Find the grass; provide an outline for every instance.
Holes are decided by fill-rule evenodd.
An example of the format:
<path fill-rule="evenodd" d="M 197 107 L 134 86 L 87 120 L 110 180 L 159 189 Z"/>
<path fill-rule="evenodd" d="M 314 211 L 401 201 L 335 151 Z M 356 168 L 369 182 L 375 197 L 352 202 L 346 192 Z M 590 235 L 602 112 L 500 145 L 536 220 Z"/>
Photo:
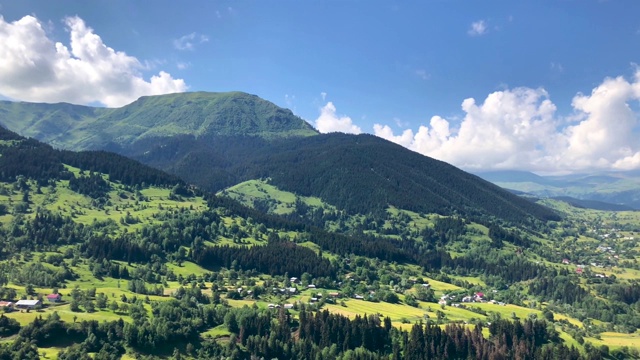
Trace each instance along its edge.
<path fill-rule="evenodd" d="M 640 333 L 636 332 L 632 334 L 625 334 L 610 332 L 604 332 L 600 334 L 601 339 L 589 338 L 587 340 L 598 346 L 606 345 L 612 350 L 620 348 L 625 346 L 632 348 L 640 349 Z"/>
<path fill-rule="evenodd" d="M 311 207 L 328 209 L 330 208 L 335 209 L 335 208 L 323 202 L 320 198 L 314 197 L 297 196 L 296 194 L 281 190 L 264 180 L 249 180 L 233 186 L 217 194 L 224 195 L 234 199 L 250 207 L 254 207 L 254 201 L 261 201 L 269 204 L 269 212 L 280 215 L 289 214 L 295 211 L 297 201 L 300 201 L 306 205 Z"/>
<path fill-rule="evenodd" d="M 208 337 L 217 338 L 229 336 L 232 334 L 227 328 L 225 325 L 220 325 L 203 332 L 202 335 L 204 337 Z"/>
<path fill-rule="evenodd" d="M 38 311 L 34 310 L 27 312 L 15 311 L 4 315 L 10 318 L 16 319 L 22 326 L 29 324 L 37 317 L 41 316 L 46 318 L 55 312 L 57 312 L 63 322 L 74 322 L 74 317 L 76 321 L 88 320 L 107 321 L 114 321 L 121 318 L 126 321 L 131 321 L 129 317 L 124 314 L 114 313 L 109 310 L 102 311 L 98 310 L 92 313 L 80 312 L 72 312 L 70 309 L 70 305 L 64 304 L 65 305 L 51 306 Z"/>

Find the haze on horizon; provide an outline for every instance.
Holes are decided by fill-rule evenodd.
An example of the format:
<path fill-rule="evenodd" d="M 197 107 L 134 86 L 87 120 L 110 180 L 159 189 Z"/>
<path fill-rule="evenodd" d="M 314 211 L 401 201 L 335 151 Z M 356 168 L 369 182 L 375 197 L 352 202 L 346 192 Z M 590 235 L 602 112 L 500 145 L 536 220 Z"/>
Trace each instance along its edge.
<path fill-rule="evenodd" d="M 116 1 L 85 4 L 69 1 L 51 3 L 44 1 L 0 2 L 0 95 L 6 99 L 37 102 L 60 102 L 115 107 L 125 105 L 141 96 L 190 91 L 246 91 L 291 109 L 322 132 L 371 133 L 467 170 L 516 169 L 542 173 L 640 169 L 640 67 L 640 20 L 637 15 L 640 5 L 633 2 L 540 2 L 529 0 L 514 4 L 502 0 L 483 4 L 397 2 L 339 3 L 294 3 L 262 4 L 258 2 L 177 3 L 169 2 Z"/>

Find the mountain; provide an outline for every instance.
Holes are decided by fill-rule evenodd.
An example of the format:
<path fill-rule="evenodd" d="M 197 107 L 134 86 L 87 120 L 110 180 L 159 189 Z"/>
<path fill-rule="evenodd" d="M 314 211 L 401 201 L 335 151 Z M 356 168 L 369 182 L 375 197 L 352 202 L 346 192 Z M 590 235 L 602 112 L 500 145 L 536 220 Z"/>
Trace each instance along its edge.
<path fill-rule="evenodd" d="M 599 201 L 591 200 L 583 200 L 570 197 L 566 196 L 560 196 L 551 198 L 555 200 L 563 201 L 575 207 L 579 208 L 583 208 L 599 210 L 606 211 L 632 211 L 635 209 L 628 206 L 603 202 Z"/>
<path fill-rule="evenodd" d="M 397 210 L 389 212 L 390 228 L 382 221 L 372 233 L 373 220 L 365 217 L 354 219 L 368 230 L 352 235 L 332 233 L 303 221 L 265 214 L 243 206 L 233 200 L 207 195 L 187 186 L 175 177 L 112 152 L 60 150 L 0 128 L 0 338 L 0 359 L 91 359 L 113 359 L 146 358 L 152 359 L 271 358 L 288 359 L 347 358 L 359 353 L 372 360 L 398 358 L 397 354 L 425 354 L 424 358 L 445 359 L 483 352 L 493 358 L 503 355 L 508 342 L 534 345 L 517 350 L 525 358 L 540 358 L 542 348 L 563 358 L 582 359 L 578 350 L 568 348 L 569 333 L 553 323 L 553 313 L 545 307 L 546 314 L 520 301 L 534 297 L 541 304 L 564 301 L 545 293 L 558 294 L 562 288 L 580 289 L 586 305 L 599 309 L 592 319 L 615 319 L 617 327 L 636 320 L 636 296 L 625 287 L 610 288 L 628 296 L 629 307 L 619 301 L 613 305 L 622 312 L 618 318 L 611 316 L 606 304 L 578 286 L 580 279 L 567 280 L 555 267 L 534 260 L 530 246 L 545 246 L 539 253 L 556 257 L 561 255 L 534 238 L 542 235 L 523 226 L 516 231 L 493 224 L 489 227 L 456 217 L 429 216 Z M 339 150 L 337 154 L 353 151 L 369 154 L 373 137 L 315 136 L 316 149 L 322 141 Z M 508 307 L 479 302 L 472 307 L 437 305 L 437 296 L 465 298 L 482 290 L 496 302 L 509 302 Z M 584 324 L 568 312 L 562 317 L 583 328 Z M 447 172 L 446 164 L 432 164 L 434 170 Z M 459 322 L 477 323 L 474 332 Z M 366 163 L 382 174 L 389 169 Z M 304 166 L 306 157 L 318 159 L 308 154 L 294 165 Z M 485 326 L 491 335 L 488 339 L 481 331 Z M 527 321 L 508 316 L 515 312 Z M 323 206 L 318 199 L 303 199 Z M 620 337 L 626 334 L 609 332 L 610 336 Z M 355 161 L 366 161 L 366 157 L 354 157 Z"/>
<path fill-rule="evenodd" d="M 40 131 L 34 136 L 68 148 L 103 149 L 117 152 L 176 175 L 207 190 L 218 191 L 247 180 L 264 178 L 280 189 L 302 195 L 318 197 L 350 213 L 380 213 L 390 206 L 419 212 L 446 214 L 460 213 L 469 216 L 490 216 L 516 221 L 532 218 L 557 220 L 558 216 L 550 210 L 505 191 L 490 183 L 447 164 L 421 155 L 385 140 L 370 135 L 318 134 L 306 122 L 291 113 L 255 96 L 237 92 L 233 93 L 191 93 L 144 97 L 122 108 L 89 110 L 85 107 L 62 105 L 4 104 L 4 108 L 11 108 L 3 122 L 9 126 L 17 126 L 16 113 L 31 122 L 33 126 L 21 125 L 25 133 Z M 64 123 L 70 135 L 49 133 L 55 126 L 43 126 L 41 118 L 47 118 L 46 123 Z M 35 108 L 45 108 L 36 114 L 30 113 Z M 84 111 L 84 118 L 74 111 Z M 68 120 L 73 114 L 78 121 Z"/>
<path fill-rule="evenodd" d="M 256 96 L 240 92 L 215 93 L 203 92 L 194 92 L 142 97 L 132 103 L 120 108 L 94 108 L 63 103 L 55 104 L 40 104 L 0 101 L 0 124 L 23 135 L 35 138 L 55 146 L 74 150 L 101 149 L 109 148 L 114 150 L 132 145 L 141 140 L 151 140 L 179 135 L 191 135 L 197 137 L 203 137 L 215 135 L 234 135 L 257 136 L 267 138 L 291 136 L 308 136 L 318 134 L 310 125 L 287 109 L 281 108 Z"/>
<path fill-rule="evenodd" d="M 529 172 L 513 171 L 493 171 L 489 172 L 480 172 L 476 175 L 497 185 L 507 189 L 523 192 L 542 197 L 570 197 L 579 200 L 585 200 L 620 205 L 624 208 L 640 209 L 640 173 L 636 171 L 604 171 L 592 173 L 584 173 L 550 176 L 540 176 Z M 591 204 L 599 207 L 599 205 Z"/>

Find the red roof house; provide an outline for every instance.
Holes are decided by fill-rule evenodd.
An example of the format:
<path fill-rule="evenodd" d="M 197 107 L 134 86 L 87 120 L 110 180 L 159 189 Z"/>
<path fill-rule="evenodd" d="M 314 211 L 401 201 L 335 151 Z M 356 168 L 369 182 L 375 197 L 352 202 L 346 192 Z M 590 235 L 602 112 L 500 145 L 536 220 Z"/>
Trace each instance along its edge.
<path fill-rule="evenodd" d="M 62 295 L 58 294 L 50 294 L 46 297 L 49 302 L 54 302 L 56 303 L 61 301 L 62 297 Z"/>

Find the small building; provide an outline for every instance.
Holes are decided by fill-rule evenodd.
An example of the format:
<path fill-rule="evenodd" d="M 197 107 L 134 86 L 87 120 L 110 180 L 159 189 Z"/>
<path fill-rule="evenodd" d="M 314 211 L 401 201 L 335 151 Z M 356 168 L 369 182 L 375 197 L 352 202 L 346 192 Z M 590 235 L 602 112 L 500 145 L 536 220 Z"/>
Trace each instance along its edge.
<path fill-rule="evenodd" d="M 328 295 L 335 298 L 340 297 L 340 293 L 338 292 L 330 292 Z"/>
<path fill-rule="evenodd" d="M 319 299 L 315 297 L 311 297 L 310 300 L 310 302 L 317 302 L 318 300 Z"/>
<path fill-rule="evenodd" d="M 284 304 L 284 309 L 292 309 L 294 308 L 294 304 Z"/>
<path fill-rule="evenodd" d="M 5 301 L 0 301 L 0 308 L 9 308 L 13 307 L 14 303 L 13 302 Z"/>
<path fill-rule="evenodd" d="M 361 295 L 357 295 L 357 293 L 354 297 L 354 298 L 359 300 L 363 300 L 365 298 Z"/>
<path fill-rule="evenodd" d="M 49 302 L 53 303 L 57 303 L 61 302 L 62 298 L 62 295 L 60 294 L 50 294 L 46 297 Z"/>
<path fill-rule="evenodd" d="M 290 294 L 296 294 L 298 290 L 296 289 L 298 288 L 292 287 L 291 287 L 287 289 Z"/>
<path fill-rule="evenodd" d="M 313 284 L 310 284 L 306 287 L 310 289 L 314 289 L 317 287 Z"/>
<path fill-rule="evenodd" d="M 39 305 L 40 305 L 40 301 L 38 300 L 20 300 L 15 303 L 15 305 L 16 307 L 22 309 L 30 309 L 34 308 Z"/>
<path fill-rule="evenodd" d="M 291 283 L 296 283 L 298 282 L 298 278 L 296 277 L 291 277 L 290 280 Z"/>
<path fill-rule="evenodd" d="M 566 258 L 565 257 L 562 261 L 563 264 L 570 264 L 570 260 Z"/>

